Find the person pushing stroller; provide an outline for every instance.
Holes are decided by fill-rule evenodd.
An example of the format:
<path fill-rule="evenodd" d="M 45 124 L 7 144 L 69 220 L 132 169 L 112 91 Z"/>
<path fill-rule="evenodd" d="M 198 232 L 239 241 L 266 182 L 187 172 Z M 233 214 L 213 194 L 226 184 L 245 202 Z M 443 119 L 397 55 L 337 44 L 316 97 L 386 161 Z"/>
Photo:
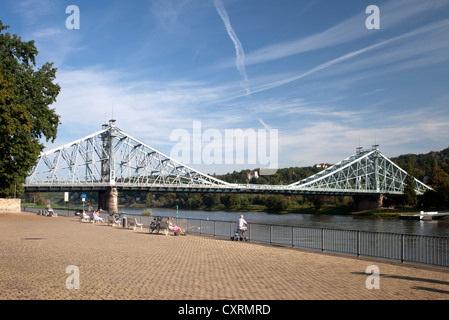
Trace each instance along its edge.
<path fill-rule="evenodd" d="M 246 233 L 247 227 L 247 223 L 245 220 L 243 215 L 240 215 L 240 217 L 238 220 L 237 231 L 245 241 L 249 241 L 248 240 Z"/>

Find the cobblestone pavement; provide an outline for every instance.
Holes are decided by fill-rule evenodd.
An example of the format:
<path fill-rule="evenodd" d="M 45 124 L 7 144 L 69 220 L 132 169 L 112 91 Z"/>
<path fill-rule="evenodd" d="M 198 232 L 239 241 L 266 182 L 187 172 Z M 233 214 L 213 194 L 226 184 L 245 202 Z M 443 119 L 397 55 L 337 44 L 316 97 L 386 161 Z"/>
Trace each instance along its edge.
<path fill-rule="evenodd" d="M 193 235 L 181 236 L 149 234 L 147 228 L 135 230 L 109 226 L 105 224 L 80 223 L 77 218 L 57 217 L 50 218 L 23 212 L 15 214 L 0 214 L 0 295 L 3 300 L 55 299 L 62 300 L 80 299 L 85 300 L 96 299 L 225 300 L 274 300 L 321 299 L 344 300 L 348 299 L 381 300 L 429 300 L 449 298 L 449 269 L 436 268 L 346 256 L 326 254 L 310 251 L 227 240 Z M 379 278 L 373 278 L 366 270 L 369 265 L 376 265 L 380 274 Z M 79 271 L 79 289 L 67 288 L 76 284 L 74 269 L 66 269 L 74 265 Z M 379 286 L 379 289 L 367 289 L 366 283 Z"/>

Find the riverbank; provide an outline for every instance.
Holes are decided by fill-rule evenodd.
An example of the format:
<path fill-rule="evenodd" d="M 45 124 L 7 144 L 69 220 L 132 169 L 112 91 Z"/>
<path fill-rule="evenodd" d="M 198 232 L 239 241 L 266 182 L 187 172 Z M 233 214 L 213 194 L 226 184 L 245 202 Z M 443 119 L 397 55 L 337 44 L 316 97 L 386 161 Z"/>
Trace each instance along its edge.
<path fill-rule="evenodd" d="M 449 237 L 449 220 L 443 221 L 444 220 L 427 221 L 421 224 L 421 221 L 405 220 L 392 216 L 388 217 L 378 217 L 360 214 L 339 214 L 281 213 L 231 211 L 218 211 L 192 210 L 181 208 L 151 208 L 152 216 L 170 217 L 184 219 L 184 218 L 200 220 L 229 221 L 237 221 L 242 213 L 249 224 L 255 223 L 273 225 L 294 226 L 318 228 L 353 230 L 375 232 L 387 232 L 391 233 L 424 235 Z M 149 208 L 143 208 L 121 207 L 118 214 L 134 215 L 148 222 L 148 218 L 144 219 L 143 214 Z M 55 210 L 59 214 L 69 216 L 75 216 L 75 210 L 69 210 L 65 209 Z M 29 207 L 24 209 L 36 213 L 42 209 Z M 104 211 L 105 218 L 107 219 L 107 215 Z"/>
<path fill-rule="evenodd" d="M 386 208 L 380 208 L 369 210 L 359 211 L 355 211 L 351 205 L 329 206 L 323 206 L 319 208 L 308 206 L 293 206 L 285 210 L 269 210 L 266 206 L 260 205 L 251 205 L 253 204 L 244 207 L 240 206 L 231 208 L 227 208 L 222 205 L 210 208 L 179 208 L 179 210 L 197 210 L 207 212 L 215 212 L 220 211 L 233 213 L 238 212 L 258 212 L 276 215 L 295 214 L 326 215 L 337 215 L 361 217 L 387 218 L 396 219 L 401 215 L 414 215 L 419 213 L 422 209 L 406 207 Z M 143 210 L 149 208 L 147 205 L 143 204 L 123 204 L 118 207 L 125 210 L 128 208 L 139 208 Z M 53 209 L 71 210 L 76 211 L 81 209 L 78 207 L 74 207 L 51 205 Z M 32 207 L 46 209 L 46 206 L 40 206 L 29 203 L 23 203 L 21 207 Z M 170 207 L 162 206 L 160 207 L 152 207 L 150 208 L 167 209 L 176 209 L 176 207 Z M 91 204 L 92 208 L 97 208 L 97 204 Z M 445 217 L 441 220 L 449 220 L 449 217 Z M 86 210 L 89 206 L 85 206 Z"/>

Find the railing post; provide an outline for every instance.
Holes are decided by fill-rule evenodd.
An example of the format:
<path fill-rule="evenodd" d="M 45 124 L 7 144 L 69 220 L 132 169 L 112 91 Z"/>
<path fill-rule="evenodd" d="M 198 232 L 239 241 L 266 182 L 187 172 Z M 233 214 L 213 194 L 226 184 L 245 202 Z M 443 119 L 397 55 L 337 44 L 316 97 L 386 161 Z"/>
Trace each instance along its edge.
<path fill-rule="evenodd" d="M 357 240 L 356 238 L 357 244 L 357 257 L 361 256 L 360 255 L 360 231 L 357 231 Z"/>
<path fill-rule="evenodd" d="M 269 242 L 271 246 L 272 243 L 272 226 L 270 223 L 270 230 L 269 235 L 270 233 Z"/>
<path fill-rule="evenodd" d="M 324 228 L 321 228 L 321 250 L 323 253 L 324 249 Z"/>
<path fill-rule="evenodd" d="M 292 237 L 291 235 L 292 247 L 293 249 L 294 245 L 294 226 L 292 226 L 291 229 Z"/>
<path fill-rule="evenodd" d="M 401 263 L 405 262 L 404 261 L 404 257 L 405 259 L 404 254 L 405 247 L 404 244 L 404 234 L 401 234 Z"/>

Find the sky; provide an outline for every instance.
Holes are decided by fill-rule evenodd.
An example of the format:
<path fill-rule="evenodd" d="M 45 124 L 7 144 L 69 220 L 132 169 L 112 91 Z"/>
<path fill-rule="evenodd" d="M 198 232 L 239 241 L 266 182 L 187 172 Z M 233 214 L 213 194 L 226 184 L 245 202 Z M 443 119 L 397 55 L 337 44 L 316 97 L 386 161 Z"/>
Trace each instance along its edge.
<path fill-rule="evenodd" d="M 216 143 L 231 130 L 252 130 L 276 137 L 276 145 L 269 150 L 277 153 L 277 159 L 269 158 L 280 168 L 338 162 L 352 155 L 358 147 L 370 148 L 376 144 L 387 158 L 410 153 L 420 154 L 448 148 L 449 142 L 449 0 L 369 0 L 131 0 L 86 1 L 44 0 L 1 0 L 0 5 L 0 20 L 11 27 L 6 31 L 19 35 L 24 41 L 34 40 L 38 50 L 37 68 L 48 60 L 58 69 L 56 81 L 62 88 L 56 102 L 52 106 L 60 117 L 57 139 L 52 143 L 43 142 L 48 150 L 101 130 L 101 125 L 113 117 L 121 130 L 168 155 L 180 158 L 179 145 L 185 146 L 190 135 L 191 149 L 182 149 L 184 163 L 206 173 L 223 173 L 268 166 L 262 156 L 250 157 L 246 146 L 246 158 L 239 162 L 236 150 Z M 216 152 L 235 154 L 235 161 L 211 161 L 203 152 L 212 142 Z M 200 162 L 194 155 L 195 128 L 201 139 Z M 257 152 L 268 151 L 262 148 L 262 135 L 257 135 Z M 77 6 L 80 14 L 66 9 L 71 5 Z M 378 15 L 367 8 L 371 5 L 378 7 Z M 180 132 L 187 133 L 187 137 L 176 136 Z M 79 21 L 79 27 L 73 28 L 75 21 Z"/>

